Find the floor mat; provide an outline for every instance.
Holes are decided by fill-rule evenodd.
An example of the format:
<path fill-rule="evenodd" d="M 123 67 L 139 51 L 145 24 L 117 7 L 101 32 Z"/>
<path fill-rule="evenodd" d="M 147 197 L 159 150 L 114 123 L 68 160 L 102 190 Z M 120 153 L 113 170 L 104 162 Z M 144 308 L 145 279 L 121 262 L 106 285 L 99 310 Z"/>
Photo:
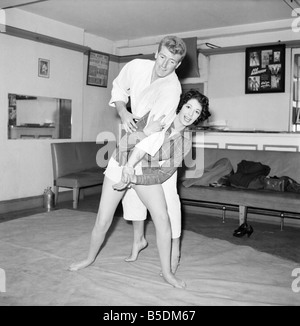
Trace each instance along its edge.
<path fill-rule="evenodd" d="M 209 238 L 190 231 L 184 231 L 182 245 L 182 256 L 177 275 L 187 283 L 186 290 L 176 289 L 167 284 L 159 275 L 160 267 L 153 223 L 148 223 L 146 236 L 149 244 L 148 248 L 142 251 L 137 262 L 125 263 L 124 258 L 131 252 L 132 226 L 120 218 L 114 225 L 97 259 L 93 265 L 77 272 L 70 272 L 66 269 L 74 261 L 85 258 L 88 248 L 91 233 L 96 217 L 96 213 L 82 212 L 70 210 L 58 210 L 48 213 L 44 213 L 9 221 L 0 224 L 0 268 L 4 270 L 6 275 L 6 292 L 0 292 L 0 305 L 5 306 L 21 305 L 74 306 L 157 306 L 246 305 L 300 305 L 300 294 L 293 291 L 292 284 L 295 279 L 291 272 L 300 266 L 296 263 L 257 251 L 249 246 L 238 246 L 223 240 Z"/>

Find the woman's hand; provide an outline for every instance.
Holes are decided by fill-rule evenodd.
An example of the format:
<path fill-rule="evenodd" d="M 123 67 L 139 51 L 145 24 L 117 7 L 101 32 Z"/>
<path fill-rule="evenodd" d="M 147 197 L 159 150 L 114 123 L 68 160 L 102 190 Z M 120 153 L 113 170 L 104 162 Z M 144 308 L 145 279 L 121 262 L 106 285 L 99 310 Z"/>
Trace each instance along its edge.
<path fill-rule="evenodd" d="M 154 121 L 154 116 L 151 116 L 148 123 L 147 124 L 143 130 L 143 131 L 147 137 L 148 136 L 156 132 L 158 132 L 162 130 L 165 126 L 165 123 L 162 123 L 162 121 L 165 117 L 165 115 L 162 116 Z"/>
<path fill-rule="evenodd" d="M 119 183 L 113 185 L 113 189 L 116 190 L 121 191 L 127 189 L 125 188 L 130 188 L 130 184 L 132 183 L 136 183 L 136 177 L 134 173 L 134 168 L 126 166 L 124 166 L 122 171 L 122 175 L 121 180 Z"/>

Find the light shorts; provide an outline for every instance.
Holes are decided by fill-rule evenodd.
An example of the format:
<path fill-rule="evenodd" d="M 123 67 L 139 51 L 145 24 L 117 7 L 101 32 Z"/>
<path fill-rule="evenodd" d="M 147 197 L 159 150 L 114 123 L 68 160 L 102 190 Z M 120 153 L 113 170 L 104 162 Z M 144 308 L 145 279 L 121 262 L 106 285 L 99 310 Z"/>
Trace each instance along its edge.
<path fill-rule="evenodd" d="M 122 180 L 121 179 L 123 167 L 119 166 L 119 164 L 112 156 L 109 161 L 106 169 L 104 172 L 105 176 L 111 180 L 117 183 Z"/>
<path fill-rule="evenodd" d="M 171 224 L 172 234 L 172 239 L 180 237 L 181 233 L 181 209 L 180 200 L 177 192 L 177 188 L 176 184 L 177 180 L 177 171 L 169 179 L 162 184 L 165 196 L 168 209 L 168 212 Z M 125 220 L 134 221 L 142 221 L 146 219 L 147 215 L 147 209 L 139 198 L 134 189 L 130 188 L 127 191 L 122 201 L 123 211 L 123 216 Z M 114 182 L 118 183 L 121 179 L 123 167 L 112 157 L 111 157 L 108 163 L 108 165 L 104 173 L 106 177 Z M 142 174 L 142 169 L 140 164 L 135 167 L 136 174 Z"/>
<path fill-rule="evenodd" d="M 181 205 L 179 196 L 177 190 L 177 172 L 175 172 L 169 179 L 162 184 L 162 187 L 164 192 L 167 205 L 168 214 L 170 219 L 171 224 L 172 236 L 173 239 L 180 237 L 181 233 Z M 147 217 L 147 209 L 143 203 L 138 196 L 134 189 L 130 188 L 127 191 L 122 201 L 123 211 L 123 219 L 130 221 L 144 221 Z M 149 186 L 149 192 L 152 187 Z M 151 196 L 151 191 L 148 195 Z"/>
<path fill-rule="evenodd" d="M 112 156 L 109 161 L 106 169 L 104 172 L 105 176 L 111 180 L 117 183 L 121 181 L 123 166 L 119 166 L 119 164 Z M 138 175 L 142 174 L 142 169 L 140 164 L 138 164 L 135 168 L 135 174 Z"/>

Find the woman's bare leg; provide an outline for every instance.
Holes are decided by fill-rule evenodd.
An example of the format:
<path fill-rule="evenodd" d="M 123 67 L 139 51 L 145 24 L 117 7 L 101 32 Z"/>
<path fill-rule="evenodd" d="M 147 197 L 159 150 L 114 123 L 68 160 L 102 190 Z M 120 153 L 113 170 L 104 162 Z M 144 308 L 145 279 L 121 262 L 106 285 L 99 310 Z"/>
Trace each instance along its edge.
<path fill-rule="evenodd" d="M 131 254 L 126 258 L 125 259 L 126 262 L 131 262 L 136 261 L 137 258 L 141 250 L 142 250 L 146 248 L 148 244 L 145 238 L 144 233 L 144 221 L 132 221 L 133 227 L 133 233 L 134 237 L 133 242 Z"/>
<path fill-rule="evenodd" d="M 140 185 L 134 187 L 138 195 L 148 209 L 150 213 L 154 223 L 156 231 L 156 235 L 157 245 L 159 253 L 161 263 L 162 273 L 165 280 L 170 284 L 175 287 L 179 288 L 183 288 L 187 285 L 181 280 L 176 278 L 171 271 L 171 230 L 169 218 L 167 211 L 167 207 L 163 190 L 161 185 L 142 186 Z"/>
<path fill-rule="evenodd" d="M 71 264 L 69 268 L 70 271 L 76 271 L 85 268 L 90 265 L 94 262 L 102 244 L 105 238 L 107 232 L 110 226 L 115 212 L 118 205 L 124 194 L 124 191 L 117 191 L 112 188 L 112 186 L 115 182 L 105 177 L 104 179 L 99 207 L 95 224 L 92 233 L 91 237 L 89 250 L 87 258 L 83 260 L 76 263 Z"/>

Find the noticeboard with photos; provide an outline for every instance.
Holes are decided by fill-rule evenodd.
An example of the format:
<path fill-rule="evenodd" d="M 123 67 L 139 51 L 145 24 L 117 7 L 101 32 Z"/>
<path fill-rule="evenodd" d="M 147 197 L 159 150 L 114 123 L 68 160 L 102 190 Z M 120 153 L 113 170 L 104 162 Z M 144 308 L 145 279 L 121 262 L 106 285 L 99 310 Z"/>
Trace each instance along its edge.
<path fill-rule="evenodd" d="M 285 44 L 275 44 L 275 45 L 255 47 L 246 48 L 246 53 L 245 92 L 246 94 L 261 93 L 285 92 Z"/>

